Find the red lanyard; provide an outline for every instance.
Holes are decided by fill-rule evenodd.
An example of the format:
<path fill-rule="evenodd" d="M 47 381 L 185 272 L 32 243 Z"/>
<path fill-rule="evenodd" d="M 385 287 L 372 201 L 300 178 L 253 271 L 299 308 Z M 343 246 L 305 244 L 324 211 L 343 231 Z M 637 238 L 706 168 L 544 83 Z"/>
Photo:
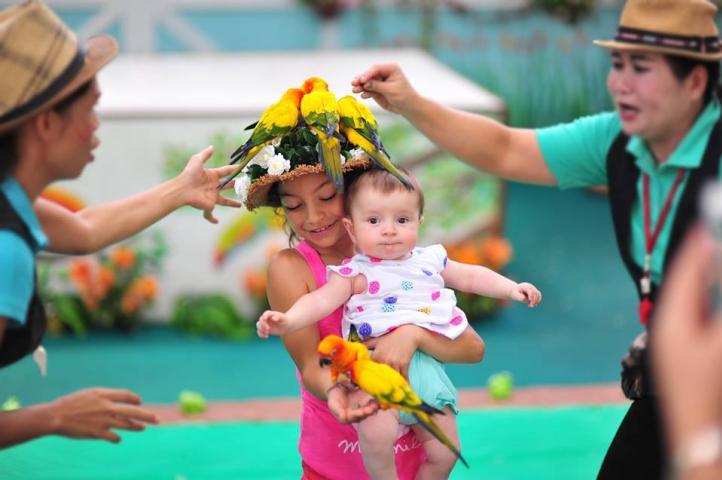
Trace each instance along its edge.
<path fill-rule="evenodd" d="M 652 308 L 652 303 L 649 297 L 651 290 L 651 256 L 661 230 L 666 220 L 677 190 L 683 179 L 686 172 L 685 170 L 680 169 L 676 177 L 672 187 L 666 198 L 653 232 L 651 226 L 651 215 L 649 185 L 649 176 L 643 173 L 643 196 L 645 245 L 645 255 L 642 275 L 640 279 L 640 288 L 643 297 L 639 307 L 640 322 L 645 325 L 649 322 L 649 318 Z"/>

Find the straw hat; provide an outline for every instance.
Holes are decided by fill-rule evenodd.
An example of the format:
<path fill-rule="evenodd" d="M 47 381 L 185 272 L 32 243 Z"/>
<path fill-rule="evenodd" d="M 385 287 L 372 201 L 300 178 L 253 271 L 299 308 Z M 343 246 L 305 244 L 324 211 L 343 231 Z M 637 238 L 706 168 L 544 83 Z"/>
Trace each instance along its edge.
<path fill-rule="evenodd" d="M 34 115 L 53 106 L 88 81 L 117 54 L 118 48 L 114 39 L 108 36 L 90 38 L 83 49 L 75 34 L 47 7 L 39 1 L 32 0 L 0 11 L 0 109 L 0 133 L 10 131 Z"/>
<path fill-rule="evenodd" d="M 595 45 L 613 50 L 630 51 L 648 51 L 708 61 L 719 61 L 722 57 L 720 46 L 719 32 L 715 23 L 716 6 L 707 0 L 628 0 L 622 12 L 617 33 L 613 40 L 594 40 Z"/>

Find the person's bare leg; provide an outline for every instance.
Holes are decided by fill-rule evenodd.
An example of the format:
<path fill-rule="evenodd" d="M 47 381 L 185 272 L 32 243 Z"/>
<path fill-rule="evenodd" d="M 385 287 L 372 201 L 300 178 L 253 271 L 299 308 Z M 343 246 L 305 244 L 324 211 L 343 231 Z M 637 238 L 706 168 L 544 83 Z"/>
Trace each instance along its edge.
<path fill-rule="evenodd" d="M 457 460 L 456 455 L 446 446 L 439 441 L 419 424 L 416 424 L 412 427 L 417 437 L 422 444 L 426 455 L 426 460 L 421 466 L 416 476 L 416 480 L 438 480 L 448 478 Z M 435 422 L 448 437 L 455 446 L 460 450 L 460 442 L 458 434 L 458 429 L 456 421 L 456 416 L 448 405 L 443 410 L 446 415 L 435 415 L 432 417 Z"/>
<path fill-rule="evenodd" d="M 397 437 L 399 425 L 398 413 L 392 410 L 380 410 L 375 414 L 357 423 L 357 428 L 362 457 L 368 475 L 374 480 L 397 480 L 394 450 L 394 443 Z M 349 401 L 363 404 L 371 398 L 366 393 L 359 391 L 352 394 Z"/>

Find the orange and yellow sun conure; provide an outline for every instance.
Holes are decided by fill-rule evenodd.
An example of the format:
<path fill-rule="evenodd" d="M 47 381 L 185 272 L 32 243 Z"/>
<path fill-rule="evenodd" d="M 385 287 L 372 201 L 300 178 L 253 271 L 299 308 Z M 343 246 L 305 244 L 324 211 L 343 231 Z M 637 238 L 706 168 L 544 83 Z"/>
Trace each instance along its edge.
<path fill-rule="evenodd" d="M 335 335 L 328 335 L 319 344 L 317 350 L 321 356 L 321 365 L 331 365 L 331 377 L 334 382 L 343 373 L 357 386 L 377 400 L 381 409 L 395 408 L 406 412 L 416 417 L 420 424 L 457 456 L 465 466 L 469 466 L 458 449 L 432 419 L 431 415 L 445 413 L 422 401 L 412 389 L 405 378 L 398 372 L 388 365 L 375 362 L 371 359 L 367 348 L 363 343 L 347 341 Z"/>
<path fill-rule="evenodd" d="M 328 176 L 333 181 L 338 192 L 343 192 L 343 178 L 341 160 L 341 144 L 337 136 L 339 121 L 338 105 L 334 94 L 328 90 L 327 82 L 317 77 L 311 77 L 304 82 L 301 89 L 306 92 L 301 101 L 301 114 L 305 122 L 317 137 L 318 141 L 319 160 L 324 167 Z"/>
<path fill-rule="evenodd" d="M 376 119 L 368 108 L 363 104 L 357 101 L 353 96 L 347 95 L 338 100 L 340 119 L 340 131 L 351 144 L 365 151 L 378 167 L 385 169 L 396 177 L 408 188 L 413 190 L 413 186 L 402 172 L 392 164 L 386 151 L 381 142 Z"/>
<path fill-rule="evenodd" d="M 280 99 L 265 110 L 256 124 L 249 139 L 231 154 L 231 164 L 238 163 L 238 168 L 224 183 L 224 185 L 237 175 L 262 148 L 273 140 L 287 134 L 297 126 L 300 115 L 300 105 L 304 92 L 296 88 L 291 88 L 286 91 Z"/>

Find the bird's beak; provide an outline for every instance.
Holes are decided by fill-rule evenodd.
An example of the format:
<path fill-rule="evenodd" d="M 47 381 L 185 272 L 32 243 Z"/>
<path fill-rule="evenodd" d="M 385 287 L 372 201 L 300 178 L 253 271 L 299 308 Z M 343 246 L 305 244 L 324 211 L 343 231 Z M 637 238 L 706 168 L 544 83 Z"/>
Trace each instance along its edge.
<path fill-rule="evenodd" d="M 319 360 L 319 364 L 321 367 L 330 366 L 332 363 L 330 359 L 323 357 L 322 356 Z"/>

